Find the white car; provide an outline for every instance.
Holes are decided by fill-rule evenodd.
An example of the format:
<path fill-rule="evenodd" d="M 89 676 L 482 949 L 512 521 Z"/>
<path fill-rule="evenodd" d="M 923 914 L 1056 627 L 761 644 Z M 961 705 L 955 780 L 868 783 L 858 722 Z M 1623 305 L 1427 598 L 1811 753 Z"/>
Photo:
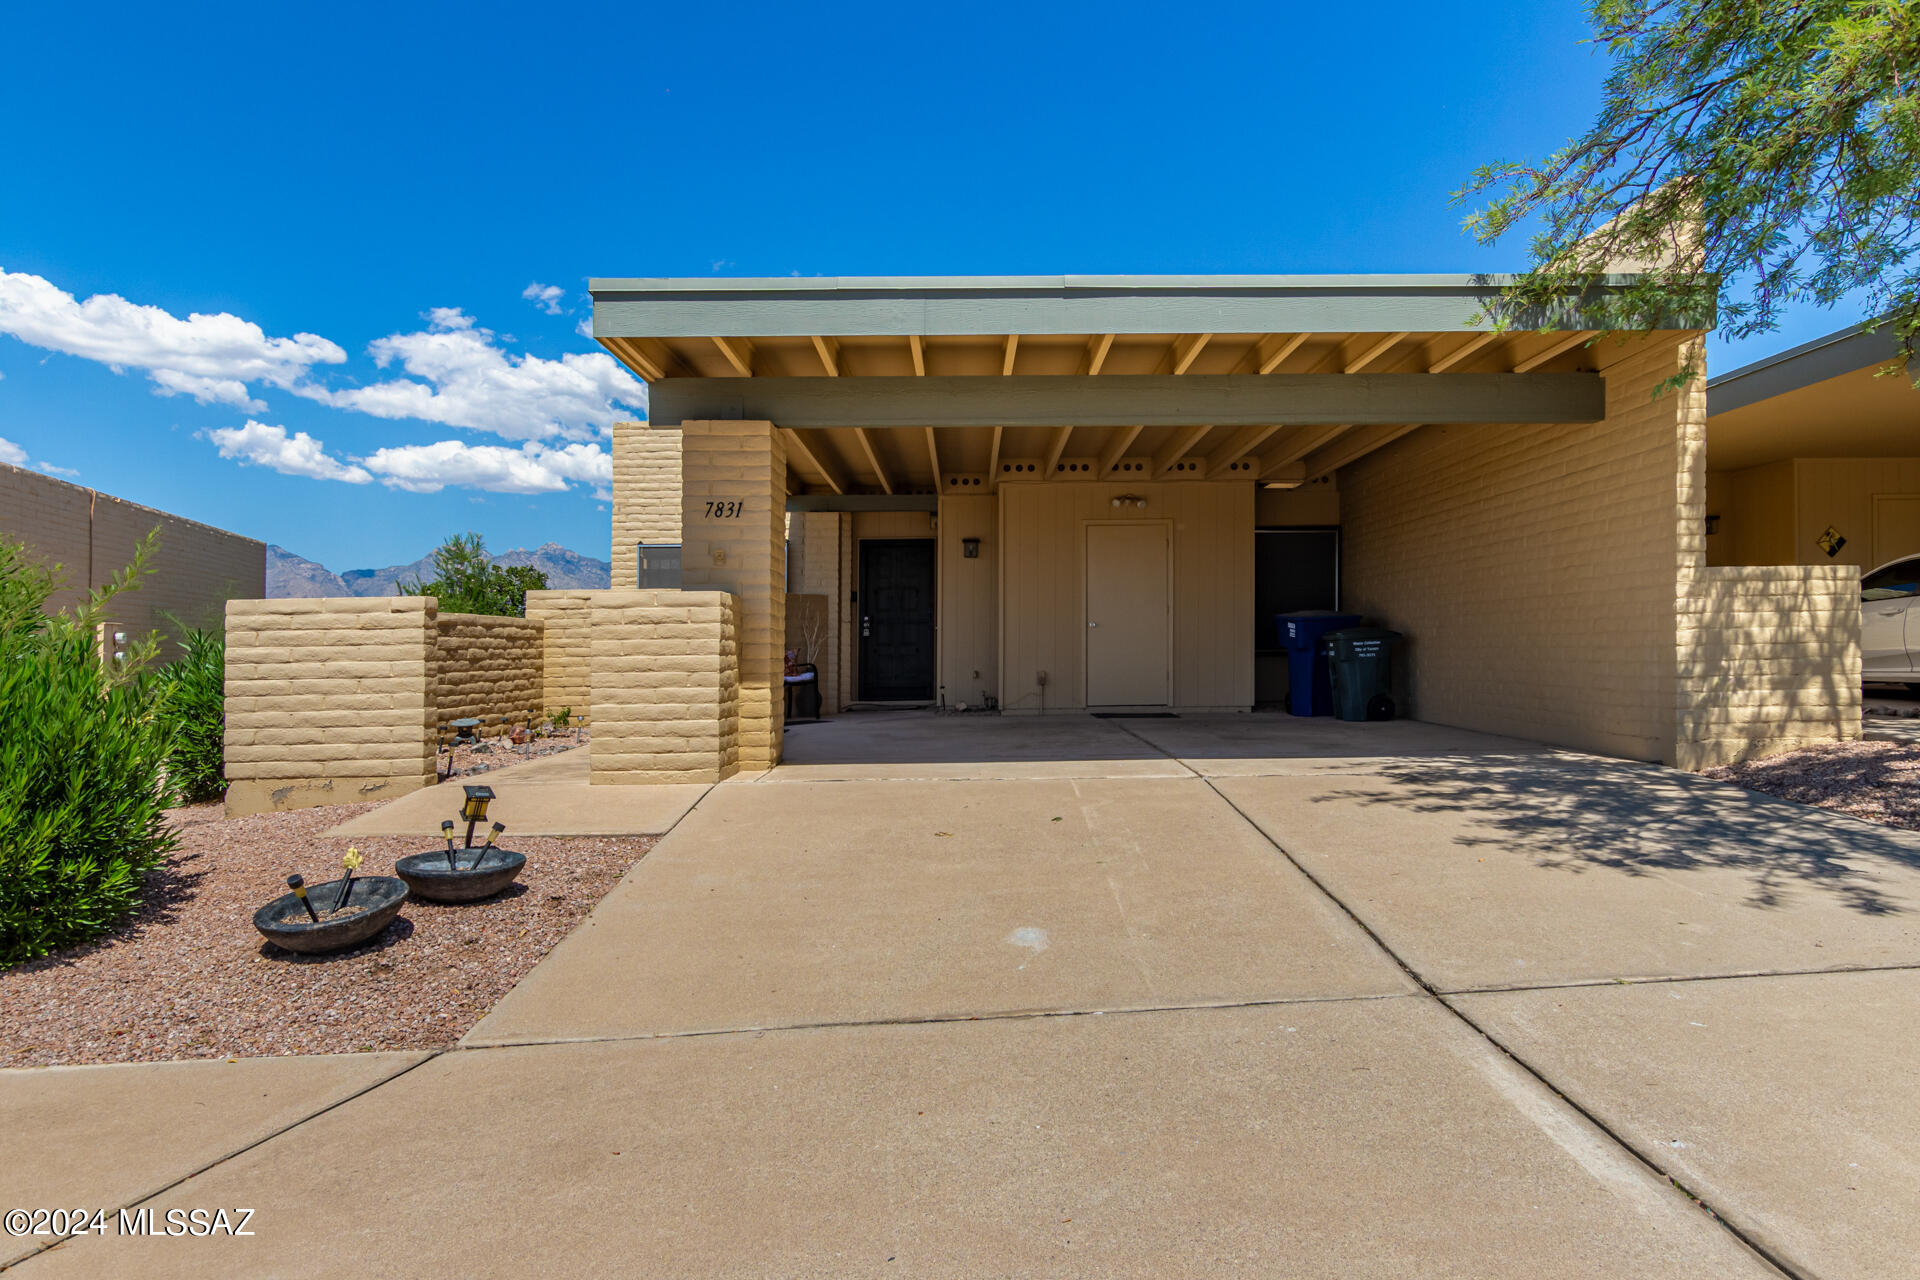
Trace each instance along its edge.
<path fill-rule="evenodd" d="M 1920 556 L 1911 556 L 1877 568 L 1862 578 L 1863 629 L 1862 634 L 1862 678 L 1865 683 L 1903 683 L 1920 692 L 1920 606 Z"/>

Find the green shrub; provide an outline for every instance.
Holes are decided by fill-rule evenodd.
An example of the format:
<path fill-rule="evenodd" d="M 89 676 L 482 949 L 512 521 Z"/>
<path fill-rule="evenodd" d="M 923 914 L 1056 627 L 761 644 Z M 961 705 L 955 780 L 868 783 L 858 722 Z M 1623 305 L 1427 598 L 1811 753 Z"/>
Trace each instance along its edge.
<path fill-rule="evenodd" d="M 27 558 L 23 546 L 0 537 L 0 968 L 100 936 L 138 905 L 145 873 L 160 864 L 175 842 L 163 813 L 174 798 L 163 768 L 171 742 L 162 685 L 145 669 L 156 648 L 151 639 L 127 646 L 125 660 L 103 664 L 97 648 L 97 630 L 113 597 L 137 586 L 156 541 L 151 534 L 138 547 L 133 563 L 77 608 L 46 617 L 43 610 L 58 580 Z"/>
<path fill-rule="evenodd" d="M 190 801 L 219 799 L 228 787 L 224 774 L 224 636 L 221 632 L 195 629 L 182 631 L 182 655 L 159 674 L 167 698 L 166 715 L 174 736 L 167 767 L 183 798 Z"/>
<path fill-rule="evenodd" d="M 431 556 L 435 577 L 429 582 L 397 583 L 400 594 L 437 597 L 439 612 L 524 617 L 526 592 L 548 587 L 545 573 L 530 566 L 501 566 L 493 564 L 486 552 L 481 534 L 451 535 Z"/>

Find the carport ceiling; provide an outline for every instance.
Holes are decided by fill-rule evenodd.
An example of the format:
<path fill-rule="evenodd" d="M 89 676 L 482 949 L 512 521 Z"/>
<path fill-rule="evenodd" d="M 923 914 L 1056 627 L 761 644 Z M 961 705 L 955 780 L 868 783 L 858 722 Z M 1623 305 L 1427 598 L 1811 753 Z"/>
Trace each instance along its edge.
<path fill-rule="evenodd" d="M 1500 279 L 1462 276 L 1238 276 L 786 279 L 595 279 L 593 336 L 650 385 L 656 422 L 713 418 L 770 418 L 786 432 L 792 468 L 806 488 L 826 492 L 948 492 L 1011 480 L 1252 479 L 1287 485 L 1328 473 L 1426 422 L 1590 422 L 1603 415 L 1603 368 L 1648 341 L 1672 343 L 1673 332 L 1607 341 L 1569 304 L 1535 328 L 1496 332 L 1474 324 Z"/>

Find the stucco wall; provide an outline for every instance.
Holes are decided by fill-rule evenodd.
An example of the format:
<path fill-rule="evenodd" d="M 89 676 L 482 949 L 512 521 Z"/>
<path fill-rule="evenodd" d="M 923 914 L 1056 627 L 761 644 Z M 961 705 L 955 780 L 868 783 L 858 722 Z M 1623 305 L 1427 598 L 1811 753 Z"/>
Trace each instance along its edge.
<path fill-rule="evenodd" d="M 1862 713 L 1859 572 L 1853 566 L 1714 567 L 1702 570 L 1680 603 L 1677 765 L 1697 769 L 1805 747 L 1817 742 L 1860 738 Z"/>
<path fill-rule="evenodd" d="M 939 683 L 950 705 L 964 703 L 976 708 L 983 705 L 982 694 L 999 695 L 998 646 L 998 497 L 987 495 L 942 497 L 939 504 L 938 592 L 939 604 Z M 979 555 L 971 560 L 964 555 L 964 539 L 979 538 Z"/>
<path fill-rule="evenodd" d="M 1851 565 L 1866 570 L 1920 550 L 1920 457 L 1795 458 L 1736 471 L 1710 473 L 1708 511 L 1719 516 L 1718 531 L 1707 539 L 1709 562 L 1716 565 Z M 1847 540 L 1836 556 L 1828 557 L 1817 539 L 1830 526 Z"/>
<path fill-rule="evenodd" d="M 1598 425 L 1424 427 L 1341 471 L 1344 607 L 1406 633 L 1406 710 L 1419 718 L 1633 758 L 1671 759 L 1675 747 L 1676 605 L 1682 561 L 1698 564 L 1703 554 L 1700 442 L 1704 419 L 1704 386 L 1652 397 L 1653 389 L 1679 367 L 1676 346 L 1636 352 L 1607 367 L 1607 419 Z M 1596 347 L 1603 361 L 1618 349 Z"/>
<path fill-rule="evenodd" d="M 437 614 L 435 622 L 435 643 L 430 704 L 433 710 L 432 727 L 439 734 L 454 719 L 480 718 L 482 735 L 494 735 L 517 724 L 534 724 L 542 717 L 544 625 L 539 619 L 463 614 Z"/>
<path fill-rule="evenodd" d="M 594 593 L 590 606 L 593 724 L 591 775 L 593 783 L 719 782 L 740 769 L 737 610 L 736 597 L 724 592 L 614 590 Z"/>
<path fill-rule="evenodd" d="M 544 713 L 570 708 L 576 724 L 590 721 L 591 681 L 590 624 L 592 599 L 601 592 L 584 589 L 553 589 L 526 593 L 526 617 L 543 624 L 541 705 Z"/>
<path fill-rule="evenodd" d="M 435 661 L 436 603 L 430 596 L 389 598 L 232 600 L 226 604 L 226 727 L 227 813 L 234 815 L 390 798 L 412 791 L 433 781 L 431 673 Z"/>
<path fill-rule="evenodd" d="M 1135 513 L 1143 520 L 1172 520 L 1174 635 L 1172 653 L 1174 706 L 1249 709 L 1253 700 L 1253 484 L 1190 482 L 1112 484 L 1075 482 L 1000 485 L 999 572 L 1003 584 L 1000 655 L 1000 698 L 1003 711 L 1037 711 L 1043 705 L 1036 672 L 1047 671 L 1046 710 L 1082 709 L 1085 705 L 1085 525 Z M 1110 500 L 1125 492 L 1148 498 L 1145 510 L 1112 508 Z"/>
<path fill-rule="evenodd" d="M 645 422 L 624 422 L 613 425 L 611 585 L 616 589 L 630 589 L 636 586 L 637 560 L 636 543 L 675 544 L 681 541 L 682 476 L 681 431 L 676 427 L 654 427 Z"/>
<path fill-rule="evenodd" d="M 69 585 L 52 600 L 55 607 L 70 607 L 127 565 L 138 540 L 157 526 L 161 532 L 151 574 L 138 590 L 122 596 L 113 609 L 117 626 L 134 637 L 157 630 L 171 636 L 176 629 L 168 614 L 190 627 L 221 628 L 227 600 L 257 598 L 265 595 L 265 543 L 13 466 L 0 464 L 0 533 L 20 541 L 45 562 L 61 565 Z M 172 654 L 171 642 L 162 657 Z"/>

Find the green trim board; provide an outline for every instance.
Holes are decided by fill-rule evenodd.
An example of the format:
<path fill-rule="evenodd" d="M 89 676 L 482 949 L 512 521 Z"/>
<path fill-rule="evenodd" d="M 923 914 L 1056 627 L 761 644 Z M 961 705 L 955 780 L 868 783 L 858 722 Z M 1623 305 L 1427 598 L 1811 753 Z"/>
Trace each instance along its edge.
<path fill-rule="evenodd" d="M 650 421 L 658 427 L 707 420 L 766 420 L 787 428 L 1043 426 L 1093 426 L 1516 423 L 1593 423 L 1605 417 L 1605 378 L 1592 373 L 1364 374 L 1117 376 L 675 378 L 650 386 Z"/>
<path fill-rule="evenodd" d="M 1225 276 L 848 277 L 813 279 L 593 279 L 590 283 L 595 338 L 643 338 L 864 336 L 1352 332 L 1476 332 L 1488 327 L 1482 311 L 1512 277 L 1501 275 L 1239 275 Z M 1589 330 L 1607 327 L 1587 316 L 1571 296 L 1565 306 L 1516 326 L 1523 330 Z M 1615 293 L 1636 277 L 1604 276 L 1594 287 L 1599 293 Z"/>
<path fill-rule="evenodd" d="M 935 494 L 793 494 L 786 499 L 787 511 L 838 512 L 911 511 L 937 512 L 939 497 Z"/>

